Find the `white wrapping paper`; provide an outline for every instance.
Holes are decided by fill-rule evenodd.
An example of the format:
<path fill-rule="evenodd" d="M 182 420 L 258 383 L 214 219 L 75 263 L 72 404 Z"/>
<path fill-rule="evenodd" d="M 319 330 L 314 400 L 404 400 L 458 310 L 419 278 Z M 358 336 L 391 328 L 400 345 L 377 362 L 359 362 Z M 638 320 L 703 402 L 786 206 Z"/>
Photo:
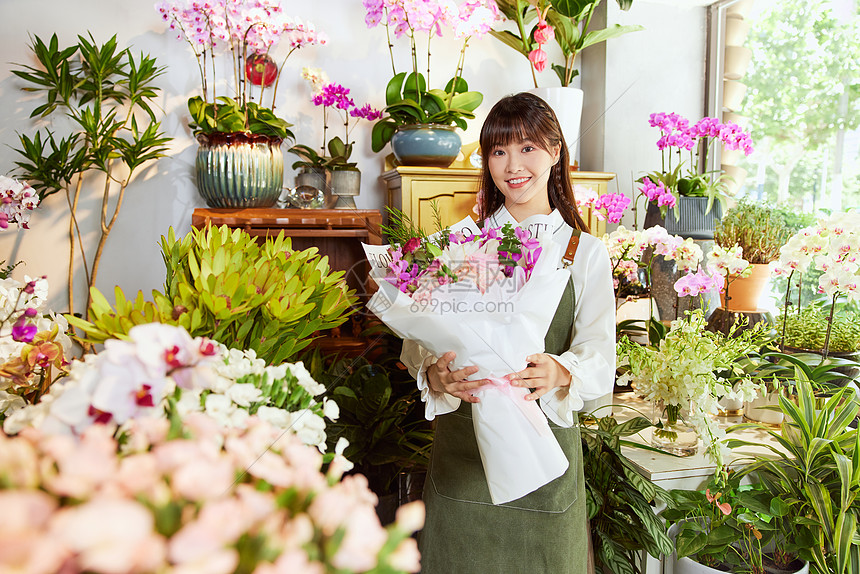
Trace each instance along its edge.
<path fill-rule="evenodd" d="M 569 271 L 556 268 L 561 255 L 559 246 L 547 235 L 538 238 L 543 249 L 529 280 L 516 292 L 506 284 L 498 284 L 482 295 L 473 283 L 465 281 L 450 284 L 433 292 L 432 304 L 420 304 L 385 280 L 386 247 L 364 246 L 372 268 L 371 275 L 380 287 L 368 303 L 369 309 L 402 338 L 415 340 L 438 357 L 449 351 L 457 353 L 451 369 L 474 365 L 480 369 L 470 379 L 498 378 L 526 368 L 528 355 L 544 352 L 544 339 L 569 277 Z M 489 385 L 474 393 L 481 401 L 472 405 L 473 424 L 493 504 L 500 504 L 518 499 L 564 474 L 569 464 L 536 401 L 524 401 L 528 389 L 517 387 L 502 389 Z M 468 218 L 451 230 L 470 226 L 475 232 L 474 223 Z M 531 420 L 521 409 L 523 404 L 533 412 Z"/>

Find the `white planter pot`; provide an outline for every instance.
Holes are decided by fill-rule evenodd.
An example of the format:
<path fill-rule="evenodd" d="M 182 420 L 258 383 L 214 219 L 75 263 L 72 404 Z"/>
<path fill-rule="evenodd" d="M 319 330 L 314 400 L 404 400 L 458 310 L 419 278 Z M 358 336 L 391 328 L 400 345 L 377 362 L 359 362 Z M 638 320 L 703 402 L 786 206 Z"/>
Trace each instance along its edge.
<path fill-rule="evenodd" d="M 743 414 L 744 410 L 744 402 L 740 399 L 732 399 L 725 397 L 718 401 L 718 407 L 719 409 L 718 416 L 738 416 Z"/>
<path fill-rule="evenodd" d="M 724 78 L 731 80 L 738 80 L 745 76 L 752 54 L 751 49 L 743 46 L 725 46 L 725 59 Z"/>
<path fill-rule="evenodd" d="M 569 151 L 569 162 L 573 165 L 580 136 L 580 125 L 584 94 L 581 89 L 569 87 L 549 87 L 545 88 L 534 88 L 527 91 L 540 97 L 550 105 L 555 113 L 562 128 L 564 138 Z"/>
<path fill-rule="evenodd" d="M 732 15 L 727 15 L 726 21 L 725 46 L 740 46 L 744 45 L 750 26 L 749 21 L 744 19 L 739 15 L 736 14 Z"/>
<path fill-rule="evenodd" d="M 699 563 L 687 557 L 685 557 L 680 559 L 674 558 L 673 573 L 676 574 L 726 574 L 724 571 L 718 570 Z"/>
<path fill-rule="evenodd" d="M 744 116 L 733 112 L 723 112 L 723 122 L 732 122 L 745 129 L 749 129 L 750 119 L 748 116 Z"/>
<path fill-rule="evenodd" d="M 734 111 L 740 109 L 747 89 L 746 85 L 740 82 L 733 80 L 724 80 L 723 97 L 723 104 L 724 108 Z"/>
<path fill-rule="evenodd" d="M 750 13 L 755 0 L 740 0 L 731 4 L 726 8 L 727 16 L 746 18 Z"/>
<path fill-rule="evenodd" d="M 750 402 L 744 404 L 744 415 L 748 419 L 766 424 L 779 425 L 783 422 L 784 415 L 781 411 L 761 408 L 767 406 L 779 406 L 778 392 L 772 392 L 763 397 L 758 397 Z"/>

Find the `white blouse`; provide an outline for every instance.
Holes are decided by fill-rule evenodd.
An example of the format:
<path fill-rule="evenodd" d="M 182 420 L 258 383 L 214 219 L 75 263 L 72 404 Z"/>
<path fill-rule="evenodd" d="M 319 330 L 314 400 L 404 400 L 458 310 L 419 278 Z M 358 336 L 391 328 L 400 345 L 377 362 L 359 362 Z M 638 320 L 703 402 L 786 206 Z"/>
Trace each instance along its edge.
<path fill-rule="evenodd" d="M 558 387 L 544 395 L 539 401 L 546 416 L 559 426 L 568 427 L 574 425 L 573 413 L 583 408 L 583 402 L 603 397 L 612 391 L 615 371 L 615 304 L 609 256 L 601 240 L 582 232 L 574 263 L 568 268 L 572 274 L 575 292 L 574 321 L 574 334 L 569 350 L 560 355 L 550 355 L 571 374 L 570 387 Z M 425 370 L 439 359 L 414 341 L 404 339 L 401 360 L 416 379 L 425 407 L 425 417 L 431 421 L 435 416 L 455 411 L 462 400 L 449 394 L 430 390 Z M 529 230 L 533 235 L 547 227 L 553 227 L 553 240 L 561 244 L 564 253 L 573 230 L 563 220 L 560 213 L 555 209 L 549 216 L 534 216 L 518 223 L 503 206 L 489 220 L 490 226 L 499 227 L 509 222 L 516 226 Z"/>

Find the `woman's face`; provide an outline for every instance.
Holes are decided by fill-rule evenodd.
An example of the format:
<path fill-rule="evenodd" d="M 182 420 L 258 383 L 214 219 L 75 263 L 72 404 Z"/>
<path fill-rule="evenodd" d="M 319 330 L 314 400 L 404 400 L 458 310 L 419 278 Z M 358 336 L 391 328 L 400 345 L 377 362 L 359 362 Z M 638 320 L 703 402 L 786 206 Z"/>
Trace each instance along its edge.
<path fill-rule="evenodd" d="M 551 168 L 559 160 L 560 144 L 549 151 L 543 149 L 528 140 L 519 142 L 493 148 L 488 155 L 488 167 L 493 181 L 505 197 L 505 206 L 515 217 L 517 212 L 528 215 L 536 213 L 549 213 L 550 209 L 547 186 Z"/>

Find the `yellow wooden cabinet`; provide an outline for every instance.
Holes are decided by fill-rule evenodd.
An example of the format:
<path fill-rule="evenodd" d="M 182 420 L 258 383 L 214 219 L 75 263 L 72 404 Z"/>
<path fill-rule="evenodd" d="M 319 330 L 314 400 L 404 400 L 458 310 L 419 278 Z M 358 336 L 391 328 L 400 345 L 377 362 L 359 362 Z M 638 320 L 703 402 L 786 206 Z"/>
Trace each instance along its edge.
<path fill-rule="evenodd" d="M 445 168 L 401 166 L 393 167 L 387 164 L 387 170 L 381 176 L 387 187 L 387 205 L 402 211 L 423 229 L 429 232 L 435 230 L 434 214 L 431 204 L 435 199 L 441 213 L 443 227 L 461 221 L 467 214 L 476 217 L 473 209 L 479 184 L 481 169 L 474 167 L 470 167 L 467 159 L 455 162 L 451 167 Z M 616 176 L 612 173 L 596 172 L 584 172 L 571 170 L 571 178 L 573 185 L 590 187 L 600 195 L 607 193 L 609 182 Z M 584 216 L 593 235 L 601 236 L 605 231 L 605 222 L 599 220 L 588 211 Z"/>

